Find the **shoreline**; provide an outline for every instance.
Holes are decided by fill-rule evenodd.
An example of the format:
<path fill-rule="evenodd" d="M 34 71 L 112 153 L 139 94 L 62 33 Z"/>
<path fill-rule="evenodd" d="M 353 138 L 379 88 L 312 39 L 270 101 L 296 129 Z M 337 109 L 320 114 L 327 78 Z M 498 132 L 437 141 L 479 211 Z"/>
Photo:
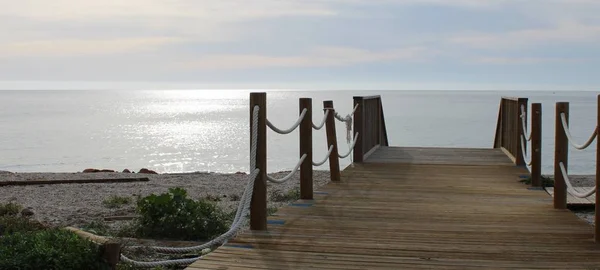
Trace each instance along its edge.
<path fill-rule="evenodd" d="M 135 201 L 136 197 L 167 192 L 169 188 L 178 187 L 186 189 L 189 197 L 193 199 L 210 198 L 220 207 L 226 210 L 234 210 L 237 206 L 246 184 L 248 175 L 239 173 L 217 173 L 203 172 L 151 174 L 112 172 L 80 173 L 75 172 L 69 173 L 24 173 L 0 172 L 0 182 L 36 180 L 50 180 L 128 178 L 148 177 L 150 181 L 144 182 L 99 183 L 47 184 L 41 184 L 18 186 L 4 186 L 0 188 L 0 203 L 14 202 L 30 210 L 35 214 L 30 218 L 55 226 L 65 226 L 82 227 L 94 221 L 104 221 L 106 217 L 123 216 L 130 216 L 135 214 Z M 299 171 L 288 181 L 282 184 L 267 183 L 268 207 L 280 207 L 289 203 L 289 201 L 279 201 L 272 198 L 278 194 L 285 194 L 299 188 Z M 313 170 L 314 188 L 317 189 L 330 181 L 330 171 L 318 170 Z M 133 202 L 116 208 L 109 208 L 102 203 L 112 196 L 131 197 Z M 276 178 L 281 178 L 287 175 L 290 171 L 281 171 L 268 174 Z"/>

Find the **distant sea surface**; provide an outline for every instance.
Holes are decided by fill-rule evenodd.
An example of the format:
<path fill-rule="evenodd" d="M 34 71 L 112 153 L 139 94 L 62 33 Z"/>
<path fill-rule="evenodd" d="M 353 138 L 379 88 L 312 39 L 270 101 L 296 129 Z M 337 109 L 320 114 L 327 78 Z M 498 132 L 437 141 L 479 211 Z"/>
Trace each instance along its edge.
<path fill-rule="evenodd" d="M 192 172 L 197 171 L 226 172 L 249 171 L 249 91 L 228 90 L 108 91 L 73 91 L 0 91 L 0 170 L 20 172 L 76 172 L 87 168 L 128 169 L 136 171 L 143 167 L 162 172 Z M 382 95 L 390 146 L 422 146 L 491 148 L 493 144 L 500 98 L 504 96 L 529 97 L 529 103 L 540 101 L 543 105 L 543 173 L 551 175 L 554 149 L 554 108 L 557 101 L 570 102 L 570 123 L 573 135 L 581 144 L 587 139 L 596 125 L 597 92 L 545 92 L 537 91 L 515 92 L 473 91 L 374 91 L 267 91 L 267 118 L 277 126 L 286 129 L 299 117 L 298 98 L 307 97 L 313 100 L 313 122 L 319 122 L 322 117 L 322 101 L 332 99 L 337 112 L 344 116 L 352 110 L 352 97 L 358 95 Z M 298 130 L 288 135 L 280 135 L 268 130 L 268 172 L 292 169 L 298 160 L 299 153 Z M 575 174 L 595 174 L 595 143 L 586 150 L 581 152 L 570 147 L 569 172 Z M 313 133 L 314 160 L 320 160 L 327 152 L 325 130 Z M 337 122 L 337 133 L 340 152 L 347 152 L 345 125 Z M 342 168 L 350 163 L 349 158 L 341 161 Z M 327 164 L 315 169 L 329 169 Z"/>

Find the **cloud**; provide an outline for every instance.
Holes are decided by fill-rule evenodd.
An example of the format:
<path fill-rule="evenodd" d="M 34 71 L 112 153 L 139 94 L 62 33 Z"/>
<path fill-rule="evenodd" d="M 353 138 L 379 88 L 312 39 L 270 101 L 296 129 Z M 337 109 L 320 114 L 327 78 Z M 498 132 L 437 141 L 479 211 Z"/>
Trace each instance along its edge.
<path fill-rule="evenodd" d="M 0 58 L 21 57 L 43 57 L 48 56 L 55 57 L 85 55 L 98 55 L 115 54 L 131 52 L 136 52 L 151 51 L 166 45 L 184 41 L 178 38 L 164 37 L 148 37 L 146 38 L 132 38 L 110 39 L 74 39 L 52 40 L 43 40 L 0 44 Z"/>
<path fill-rule="evenodd" d="M 92 1 L 86 0 L 56 0 L 52 1 L 38 0 L 29 0 L 27 1 L 12 1 L 2 5 L 3 7 L 0 11 L 0 15 L 11 15 L 30 19 L 50 21 L 79 20 L 99 20 L 114 19 L 119 17 L 136 18 L 195 18 L 199 21 L 236 21 L 257 18 L 300 15 L 331 15 L 332 11 L 325 6 L 323 1 L 304 1 L 294 0 L 290 1 L 272 0 L 254 0 L 250 3 L 244 0 L 173 0 L 169 1 L 159 0 L 129 0 L 125 1 L 117 0 Z"/>
<path fill-rule="evenodd" d="M 187 69 L 207 69 L 211 70 L 220 69 L 241 69 L 264 68 L 271 68 L 280 67 L 284 68 L 301 67 L 327 67 L 344 66 L 362 63 L 392 61 L 420 61 L 428 58 L 436 54 L 437 52 L 421 47 L 415 47 L 378 52 L 363 50 L 362 49 L 338 47 L 320 47 L 310 51 L 308 54 L 300 56 L 274 56 L 250 54 L 231 54 L 213 55 L 205 56 L 193 61 L 178 62 L 177 66 Z"/>
<path fill-rule="evenodd" d="M 458 35 L 449 39 L 450 43 L 468 46 L 478 48 L 521 48 L 524 46 L 533 46 L 541 43 L 556 42 L 571 43 L 592 42 L 596 42 L 600 40 L 600 25 L 587 25 L 574 22 L 562 23 L 555 27 L 542 29 L 530 29 L 491 34 L 483 33 L 464 35 Z"/>
<path fill-rule="evenodd" d="M 572 63 L 583 62 L 587 59 L 563 58 L 541 57 L 479 57 L 474 59 L 473 58 L 473 62 L 479 63 L 490 64 L 529 64 L 550 63 Z"/>

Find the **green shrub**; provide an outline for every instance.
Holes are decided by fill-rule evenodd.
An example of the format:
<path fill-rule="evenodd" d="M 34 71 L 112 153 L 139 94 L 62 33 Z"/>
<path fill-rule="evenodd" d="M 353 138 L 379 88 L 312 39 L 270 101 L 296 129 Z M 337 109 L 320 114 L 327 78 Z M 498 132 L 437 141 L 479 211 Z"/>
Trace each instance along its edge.
<path fill-rule="evenodd" d="M 290 190 L 286 193 L 282 193 L 281 191 L 273 189 L 270 193 L 270 197 L 271 201 L 277 202 L 281 202 L 294 201 L 299 199 L 300 197 L 300 190 L 299 188 L 295 188 L 291 190 Z"/>
<path fill-rule="evenodd" d="M 130 197 L 126 197 L 113 195 L 103 201 L 104 206 L 108 208 L 118 208 L 124 205 L 128 204 L 132 202 L 132 198 Z"/>
<path fill-rule="evenodd" d="M 553 179 L 549 177 L 541 175 L 542 183 L 542 187 L 554 187 L 554 179 Z M 532 179 L 529 175 L 526 179 L 520 180 L 520 182 L 525 184 L 529 185 L 532 183 Z"/>
<path fill-rule="evenodd" d="M 4 204 L 0 204 L 0 216 L 13 216 L 19 214 L 22 208 L 20 205 L 12 202 L 11 202 Z"/>
<path fill-rule="evenodd" d="M 229 197 L 231 202 L 232 201 L 240 201 L 241 197 L 240 195 L 236 194 L 232 194 Z"/>
<path fill-rule="evenodd" d="M 212 202 L 205 200 L 195 201 L 191 199 L 187 198 L 187 193 L 184 189 L 178 188 L 171 188 L 168 192 L 158 195 L 152 194 L 139 200 L 137 206 L 137 210 L 140 216 L 137 222 L 137 235 L 144 237 L 153 237 L 182 240 L 203 240 L 210 239 L 223 233 L 228 230 L 228 226 L 232 219 L 233 214 L 224 212 Z"/>
<path fill-rule="evenodd" d="M 104 221 L 100 220 L 94 220 L 81 227 L 80 229 L 97 235 L 109 236 L 111 235 L 110 228 Z"/>
<path fill-rule="evenodd" d="M 275 214 L 278 210 L 278 208 L 273 206 L 269 207 L 267 209 L 267 215 L 270 216 Z"/>
<path fill-rule="evenodd" d="M 41 230 L 47 227 L 36 221 L 30 220 L 26 218 L 22 217 L 14 216 L 0 216 L 0 235 L 6 235 L 15 233 L 20 232 L 25 232 Z"/>
<path fill-rule="evenodd" d="M 87 269 L 93 270 L 100 269 L 110 269 L 106 262 L 101 258 L 99 246 L 87 240 L 81 238 L 72 232 L 56 229 L 49 229 L 32 232 L 19 232 L 12 234 L 3 236 L 0 240 L 0 269 L 7 270 L 17 270 L 57 269 L 72 270 Z"/>

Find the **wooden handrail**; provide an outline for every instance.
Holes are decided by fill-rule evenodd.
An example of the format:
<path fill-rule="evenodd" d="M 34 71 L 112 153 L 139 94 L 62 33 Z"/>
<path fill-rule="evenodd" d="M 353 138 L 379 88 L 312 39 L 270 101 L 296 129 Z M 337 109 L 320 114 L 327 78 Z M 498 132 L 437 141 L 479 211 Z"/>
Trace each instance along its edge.
<path fill-rule="evenodd" d="M 555 209 L 567 209 L 567 186 L 560 165 L 561 162 L 564 166 L 565 172 L 568 176 L 568 161 L 569 139 L 566 134 L 566 130 L 569 126 L 565 127 L 562 122 L 561 114 L 565 114 L 565 121 L 568 126 L 569 124 L 569 102 L 557 102 L 555 112 L 555 141 L 554 164 L 554 192 L 553 205 Z M 600 143 L 598 143 L 600 138 L 597 133 L 596 142 L 596 165 L 595 194 L 595 211 L 594 224 L 600 224 L 600 189 L 597 187 L 600 187 Z M 597 96 L 596 121 L 596 128 L 600 127 L 600 95 Z M 600 226 L 594 226 L 594 240 L 596 243 L 600 243 Z"/>
<path fill-rule="evenodd" d="M 568 169 L 568 149 L 569 143 L 563 127 L 560 114 L 565 113 L 567 124 L 569 119 L 569 102 L 556 102 L 555 119 L 555 141 L 554 164 L 554 196 L 553 201 L 555 209 L 567 209 L 567 189 L 564 178 L 563 178 L 559 164 L 562 162 L 565 168 Z"/>
<path fill-rule="evenodd" d="M 381 98 L 378 94 L 377 96 L 354 96 L 354 106 L 358 106 L 354 115 L 354 125 L 355 133 L 359 133 L 359 137 L 355 146 L 353 154 L 354 162 L 362 162 L 380 146 L 388 146 L 389 144 L 383 111 Z"/>
<path fill-rule="evenodd" d="M 267 187 L 266 183 L 267 175 L 267 161 L 266 118 L 267 112 L 266 103 L 266 93 L 250 93 L 250 134 L 252 134 L 252 130 L 256 128 L 258 132 L 258 137 L 256 159 L 256 168 L 261 169 L 255 180 L 255 181 L 251 203 L 250 228 L 252 230 L 267 230 Z M 258 121 L 258 127 L 253 127 L 253 112 L 254 106 L 259 106 Z M 252 144 L 252 136 L 250 136 L 250 144 Z"/>
<path fill-rule="evenodd" d="M 531 170 L 532 186 L 537 187 L 542 187 L 541 169 L 542 165 L 542 103 L 532 103 L 532 112 L 531 116 L 532 122 L 530 129 L 531 135 L 531 142 L 532 146 L 531 153 Z"/>
<path fill-rule="evenodd" d="M 313 200 L 313 153 L 312 134 L 313 130 L 312 123 L 312 98 L 299 98 L 299 115 L 301 115 L 303 110 L 306 109 L 306 113 L 300 125 L 300 134 L 299 138 L 300 142 L 300 147 L 299 156 L 300 158 L 305 154 L 307 155 L 300 167 L 300 199 Z"/>
<path fill-rule="evenodd" d="M 525 110 L 525 114 L 527 114 L 528 105 L 528 98 L 506 97 L 502 97 L 500 102 L 498 118 L 494 142 L 494 148 L 501 148 L 517 166 L 526 166 L 522 150 L 520 138 L 523 133 L 523 125 L 526 125 L 526 119 L 521 119 L 521 106 L 523 106 Z M 520 121 L 525 121 L 524 123 Z"/>
<path fill-rule="evenodd" d="M 328 149 L 331 144 L 333 147 L 332 151 L 329 157 L 330 173 L 330 180 L 336 182 L 340 181 L 339 156 L 337 140 L 337 136 L 335 122 L 335 110 L 333 106 L 333 101 L 327 100 L 329 101 L 323 101 L 324 110 L 329 110 L 329 114 L 327 116 L 325 124 L 327 139 L 327 143 Z"/>

